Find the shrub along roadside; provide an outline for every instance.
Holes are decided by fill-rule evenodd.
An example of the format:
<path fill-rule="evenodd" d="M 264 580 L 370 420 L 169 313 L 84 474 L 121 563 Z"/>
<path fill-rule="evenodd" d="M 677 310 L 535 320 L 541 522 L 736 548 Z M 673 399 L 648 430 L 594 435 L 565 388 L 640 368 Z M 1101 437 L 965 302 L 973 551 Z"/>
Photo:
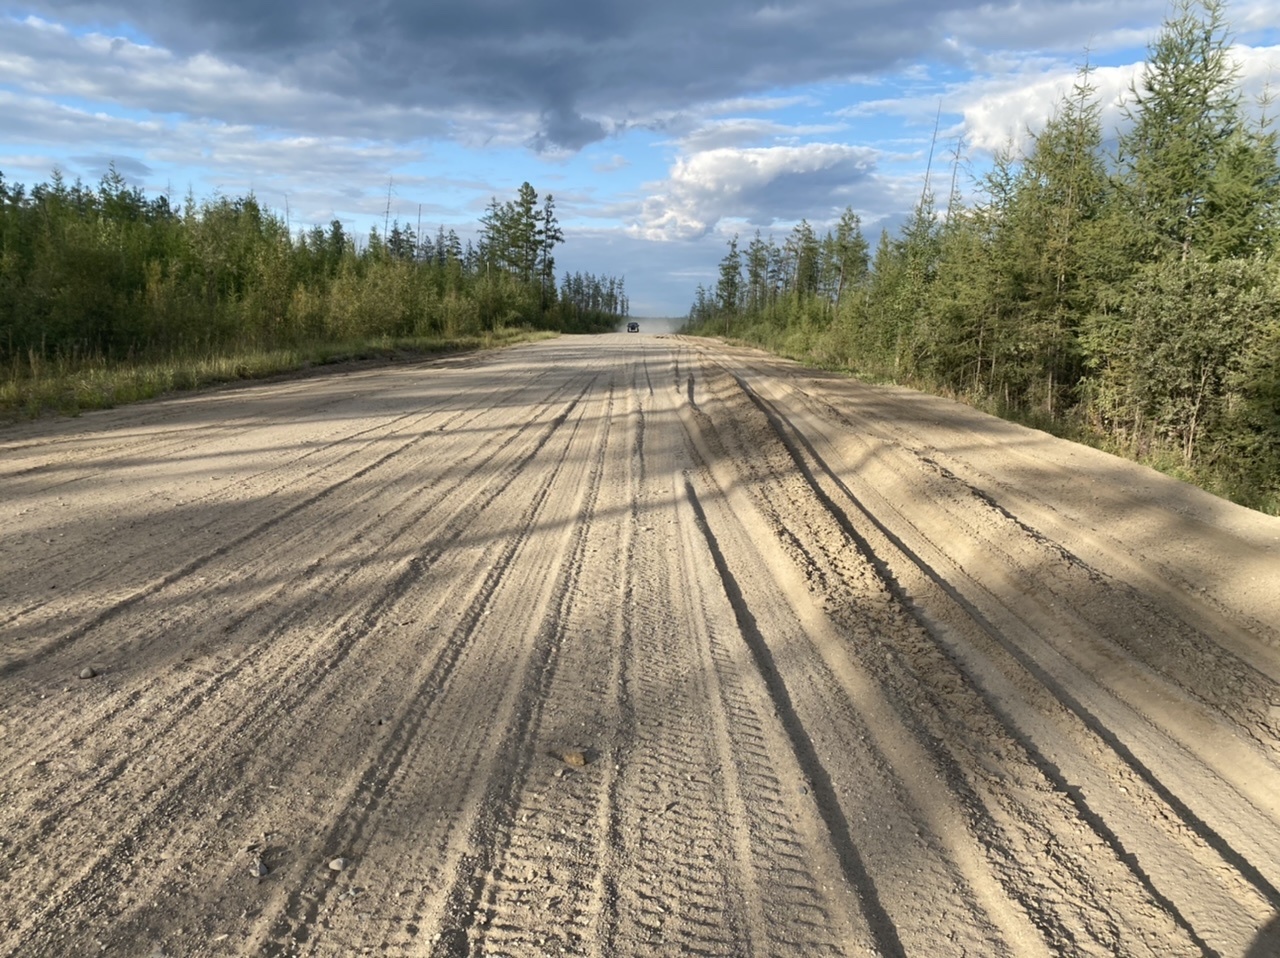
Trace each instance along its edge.
<path fill-rule="evenodd" d="M 527 331 L 590 332 L 616 328 L 630 308 L 622 278 L 575 273 L 556 281 L 554 251 L 564 240 L 551 195 L 542 198 L 525 182 L 515 201 L 491 203 L 473 243 L 440 226 L 433 238 L 396 221 L 358 242 L 338 220 L 297 233 L 252 195 L 172 204 L 168 196 L 149 198 L 112 169 L 95 188 L 54 176 L 30 189 L 0 177 L 0 415 L 95 408 L 210 383 L 262 376 L 340 359 L 469 348 L 528 336 Z"/>
<path fill-rule="evenodd" d="M 960 172 L 960 147 L 952 173 L 953 192 L 939 208 L 927 184 L 913 213 L 896 238 L 883 233 L 873 253 L 851 208 L 824 235 L 802 220 L 781 245 L 757 233 L 743 251 L 732 238 L 714 289 L 697 288 L 687 330 L 740 338 L 791 356 L 930 391 L 1133 458 L 1259 510 L 1280 513 L 1280 135 L 1267 102 L 1248 110 L 1222 0 L 1173 0 L 1171 12 L 1127 98 L 1128 122 L 1108 136 L 1088 63 L 1080 68 L 1078 81 L 1022 152 L 1002 151 L 968 203 L 954 187 Z"/>

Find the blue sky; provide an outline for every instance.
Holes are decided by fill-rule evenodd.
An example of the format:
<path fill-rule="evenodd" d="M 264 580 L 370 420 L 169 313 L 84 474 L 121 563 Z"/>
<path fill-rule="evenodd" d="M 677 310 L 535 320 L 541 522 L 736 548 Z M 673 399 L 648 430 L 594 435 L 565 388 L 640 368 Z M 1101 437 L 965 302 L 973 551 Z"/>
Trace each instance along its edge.
<path fill-rule="evenodd" d="M 958 145 L 961 189 L 969 189 L 1001 144 L 1018 144 L 1047 117 L 1088 50 L 1109 124 L 1121 122 L 1117 105 L 1169 7 L 1163 0 L 911 0 L 805 0 L 652 0 L 647 4 L 553 0 L 474 0 L 461 4 L 381 0 L 34 0 L 14 6 L 0 1 L 0 169 L 9 182 L 47 182 L 53 168 L 94 183 L 110 165 L 150 194 L 255 195 L 299 229 L 337 217 L 360 235 L 390 216 L 433 232 L 440 224 L 471 236 L 489 198 L 509 199 L 523 180 L 554 196 L 567 242 L 557 250 L 558 269 L 625 275 L 634 314 L 671 315 L 686 313 L 697 283 L 712 283 L 728 237 L 761 231 L 781 239 L 803 217 L 822 229 L 852 205 L 873 243 L 882 228 L 896 229 L 920 192 L 936 122 L 935 185 L 945 194 Z M 1273 0 L 1240 0 L 1227 6 L 1244 88 L 1253 95 L 1280 79 L 1280 17 Z"/>

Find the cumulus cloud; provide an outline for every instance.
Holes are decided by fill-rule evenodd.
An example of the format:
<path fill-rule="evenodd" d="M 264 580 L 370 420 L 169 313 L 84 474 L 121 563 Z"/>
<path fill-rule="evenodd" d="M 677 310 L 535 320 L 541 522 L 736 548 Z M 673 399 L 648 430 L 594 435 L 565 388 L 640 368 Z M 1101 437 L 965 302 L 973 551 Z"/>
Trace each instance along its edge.
<path fill-rule="evenodd" d="M 744 149 L 718 148 L 679 157 L 663 183 L 651 184 L 651 190 L 632 226 L 632 232 L 650 239 L 697 239 L 713 229 L 723 217 L 740 218 L 755 226 L 767 227 L 778 221 L 794 221 L 806 216 L 811 218 L 848 204 L 857 185 L 868 180 L 875 173 L 877 152 L 864 147 L 826 143 Z"/>
<path fill-rule="evenodd" d="M 1064 96 L 1070 94 L 1078 76 L 1074 67 L 1064 65 L 1055 70 L 1008 77 L 980 77 L 955 87 L 948 96 L 949 107 L 963 115 L 966 140 L 972 147 L 989 152 L 1009 144 L 1020 150 L 1028 145 L 1029 133 L 1038 132 L 1059 107 Z M 1101 124 L 1105 137 L 1122 128 L 1128 123 L 1123 104 L 1132 99 L 1131 90 L 1140 80 L 1144 65 L 1141 61 L 1128 64 L 1094 68 L 1088 79 L 1101 110 Z M 1262 47 L 1235 46 L 1233 56 L 1240 69 L 1239 79 L 1245 114 L 1260 112 L 1259 100 L 1268 85 L 1280 78 L 1280 46 Z"/>
<path fill-rule="evenodd" d="M 935 85 L 925 92 L 864 101 L 833 113 L 852 122 L 874 117 L 893 116 L 907 121 L 921 134 L 917 141 L 926 144 L 940 110 L 944 118 L 959 118 L 957 122 L 945 122 L 939 137 L 944 144 L 962 136 L 967 148 L 989 154 L 1007 146 L 1019 151 L 1028 147 L 1030 139 L 1059 108 L 1079 80 L 1078 64 L 1067 60 L 1019 59 L 1002 53 L 982 56 L 984 70 L 953 83 Z M 1139 82 L 1145 64 L 1141 60 L 1123 64 L 1092 67 L 1088 79 L 1101 110 L 1100 120 L 1105 137 L 1127 124 L 1123 103 L 1132 100 L 1131 88 Z M 1259 100 L 1280 81 L 1280 46 L 1235 45 L 1232 52 L 1239 69 L 1239 80 L 1245 113 L 1260 113 Z"/>
<path fill-rule="evenodd" d="M 973 148 L 991 153 L 1010 145 L 1019 150 L 1027 147 L 1030 133 L 1038 131 L 1060 106 L 1064 97 L 1070 94 L 1078 78 L 1075 70 L 1065 66 L 1056 71 L 1036 76 L 1022 76 L 1011 78 L 984 78 L 958 88 L 952 95 L 957 111 L 963 115 L 966 142 Z M 1140 63 L 1126 66 L 1098 68 L 1092 71 L 1089 82 L 1095 87 L 1095 97 L 1103 109 L 1102 121 L 1104 130 L 1113 129 L 1121 119 L 1120 99 L 1140 70 Z"/>

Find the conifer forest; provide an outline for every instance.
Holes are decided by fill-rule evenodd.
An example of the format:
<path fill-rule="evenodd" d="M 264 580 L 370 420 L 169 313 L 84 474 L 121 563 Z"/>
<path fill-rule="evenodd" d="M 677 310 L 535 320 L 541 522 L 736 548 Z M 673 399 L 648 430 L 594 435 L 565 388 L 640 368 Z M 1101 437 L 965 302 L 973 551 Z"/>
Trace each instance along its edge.
<path fill-rule="evenodd" d="M 698 287 L 688 328 L 743 339 L 811 361 L 932 390 L 1156 464 L 1247 504 L 1274 510 L 1280 490 L 1280 179 L 1274 111 L 1268 99 L 1254 105 L 1241 89 L 1222 3 L 1185 1 L 1176 5 L 1150 49 L 1143 71 L 1126 96 L 1120 128 L 1107 130 L 1088 64 L 1025 150 L 1005 149 L 979 182 L 977 202 L 961 199 L 960 145 L 949 167 L 939 162 L 912 215 L 896 236 L 882 235 L 872 250 L 852 209 L 822 236 L 803 221 L 779 244 L 770 236 L 731 240 L 713 288 Z M 931 184 L 950 180 L 950 192 L 938 199 Z"/>
<path fill-rule="evenodd" d="M 513 200 L 490 202 L 474 243 L 441 226 L 433 235 L 396 220 L 360 239 L 350 234 L 339 220 L 296 233 L 253 195 L 172 202 L 168 196 L 149 197 L 113 169 L 93 188 L 53 173 L 51 181 L 29 188 L 0 179 L 0 376 L 18 378 L 45 363 L 80 359 L 109 362 L 375 337 L 458 337 L 519 326 L 581 333 L 612 328 L 629 308 L 622 278 L 567 272 L 557 284 L 554 250 L 565 241 L 551 194 L 543 198 L 526 182 Z"/>

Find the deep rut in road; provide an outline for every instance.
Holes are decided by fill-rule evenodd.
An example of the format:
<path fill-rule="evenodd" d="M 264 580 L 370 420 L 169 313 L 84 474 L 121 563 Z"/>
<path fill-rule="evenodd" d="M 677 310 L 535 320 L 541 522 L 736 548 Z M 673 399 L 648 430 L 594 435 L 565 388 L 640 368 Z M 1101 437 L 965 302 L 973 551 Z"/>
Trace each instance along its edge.
<path fill-rule="evenodd" d="M 705 340 L 623 335 L 553 341 L 452 360 L 376 368 L 193 396 L 0 431 L 0 955 L 591 955 L 1248 956 L 1280 955 L 1280 520 L 1250 513 L 1131 464 L 907 390 L 869 386 Z"/>

